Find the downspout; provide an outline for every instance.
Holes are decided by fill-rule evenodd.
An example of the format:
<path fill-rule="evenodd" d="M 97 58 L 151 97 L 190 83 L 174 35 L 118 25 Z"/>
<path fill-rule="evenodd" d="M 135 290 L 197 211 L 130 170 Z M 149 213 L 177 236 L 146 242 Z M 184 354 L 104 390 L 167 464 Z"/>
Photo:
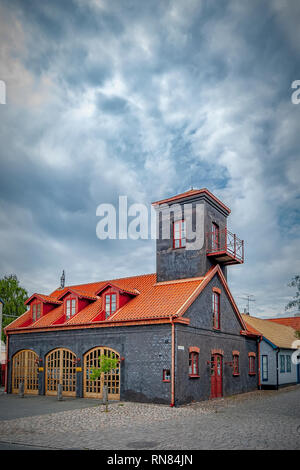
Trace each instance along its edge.
<path fill-rule="evenodd" d="M 258 389 L 261 390 L 261 363 L 260 348 L 260 344 L 262 340 L 262 336 L 261 335 L 258 339 Z"/>
<path fill-rule="evenodd" d="M 173 317 L 170 317 L 171 327 L 171 400 L 170 407 L 174 407 L 175 403 L 175 328 L 174 321 Z"/>
<path fill-rule="evenodd" d="M 279 363 L 278 358 L 279 352 L 279 348 L 277 348 L 276 351 L 276 361 L 277 377 L 277 385 L 276 389 L 278 390 L 279 386 Z"/>
<path fill-rule="evenodd" d="M 8 360 L 9 340 L 9 334 L 7 334 L 6 349 L 6 360 L 5 377 L 5 393 L 7 393 L 8 383 Z"/>

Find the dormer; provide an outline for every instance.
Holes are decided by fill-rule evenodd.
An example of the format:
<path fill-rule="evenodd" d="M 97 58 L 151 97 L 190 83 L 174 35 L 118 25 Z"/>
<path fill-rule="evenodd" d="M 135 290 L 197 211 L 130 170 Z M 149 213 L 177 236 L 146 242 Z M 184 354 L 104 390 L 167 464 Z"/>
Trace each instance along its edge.
<path fill-rule="evenodd" d="M 103 321 L 112 317 L 112 315 L 122 307 L 134 297 L 140 293 L 135 289 L 124 289 L 117 286 L 112 283 L 108 283 L 103 286 L 97 291 L 97 295 L 101 297 L 102 301 L 102 307 L 101 311 L 93 321 Z"/>
<path fill-rule="evenodd" d="M 61 294 L 58 298 L 63 305 L 63 315 L 53 324 L 60 324 L 66 322 L 72 318 L 78 313 L 86 307 L 92 302 L 96 301 L 99 298 L 96 296 L 83 293 L 71 288 L 66 288 Z"/>
<path fill-rule="evenodd" d="M 25 305 L 29 306 L 31 314 L 31 323 L 35 323 L 40 318 L 45 315 L 54 308 L 63 303 L 61 301 L 51 297 L 40 294 L 34 293 L 30 298 L 25 301 Z"/>

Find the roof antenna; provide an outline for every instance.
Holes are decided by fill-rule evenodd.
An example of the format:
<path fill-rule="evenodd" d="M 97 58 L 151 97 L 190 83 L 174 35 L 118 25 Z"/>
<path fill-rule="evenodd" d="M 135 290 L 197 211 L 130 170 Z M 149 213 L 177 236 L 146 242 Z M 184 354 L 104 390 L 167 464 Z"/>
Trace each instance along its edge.
<path fill-rule="evenodd" d="M 63 269 L 62 275 L 60 279 L 61 284 L 60 288 L 63 289 L 65 286 L 65 272 Z"/>

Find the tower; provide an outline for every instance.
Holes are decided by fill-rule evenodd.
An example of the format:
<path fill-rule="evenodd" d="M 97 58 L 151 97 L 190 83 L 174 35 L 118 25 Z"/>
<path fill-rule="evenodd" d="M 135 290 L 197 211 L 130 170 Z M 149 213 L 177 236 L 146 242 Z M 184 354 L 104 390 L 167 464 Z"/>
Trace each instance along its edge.
<path fill-rule="evenodd" d="M 208 190 L 204 189 L 192 189 L 184 193 L 162 200 L 154 202 L 153 206 L 156 211 L 157 227 L 158 232 L 156 244 L 156 260 L 157 282 L 204 276 L 211 267 L 219 264 L 226 278 L 226 266 L 243 263 L 244 259 L 244 242 L 227 229 L 227 218 L 231 210 L 226 206 Z"/>

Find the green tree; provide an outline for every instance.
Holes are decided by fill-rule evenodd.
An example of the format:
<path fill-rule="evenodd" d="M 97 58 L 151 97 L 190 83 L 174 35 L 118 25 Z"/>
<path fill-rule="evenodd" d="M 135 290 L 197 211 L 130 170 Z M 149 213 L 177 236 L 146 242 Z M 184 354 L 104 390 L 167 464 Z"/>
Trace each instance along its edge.
<path fill-rule="evenodd" d="M 117 358 L 116 357 L 114 353 L 112 353 L 112 357 L 108 357 L 104 355 L 99 356 L 98 360 L 99 362 L 99 367 L 95 368 L 97 367 L 92 368 L 92 372 L 90 376 L 91 380 L 96 380 L 96 379 L 101 377 L 102 373 L 103 374 L 109 373 L 115 369 L 118 369 L 119 365 L 119 359 Z M 107 413 L 108 409 L 108 401 L 106 401 L 106 408 L 105 410 Z"/>
<path fill-rule="evenodd" d="M 3 330 L 6 326 L 14 320 L 16 316 L 22 315 L 27 309 L 23 302 L 28 298 L 28 294 L 26 290 L 20 286 L 19 281 L 14 273 L 1 279 L 0 280 L 0 296 L 4 303 L 3 309 L 2 328 L 2 340 L 6 340 Z"/>
<path fill-rule="evenodd" d="M 288 285 L 290 287 L 296 287 L 296 294 L 293 298 L 293 299 L 289 301 L 285 308 L 285 310 L 288 310 L 295 307 L 300 311 L 300 275 L 295 275 L 294 277 Z"/>

